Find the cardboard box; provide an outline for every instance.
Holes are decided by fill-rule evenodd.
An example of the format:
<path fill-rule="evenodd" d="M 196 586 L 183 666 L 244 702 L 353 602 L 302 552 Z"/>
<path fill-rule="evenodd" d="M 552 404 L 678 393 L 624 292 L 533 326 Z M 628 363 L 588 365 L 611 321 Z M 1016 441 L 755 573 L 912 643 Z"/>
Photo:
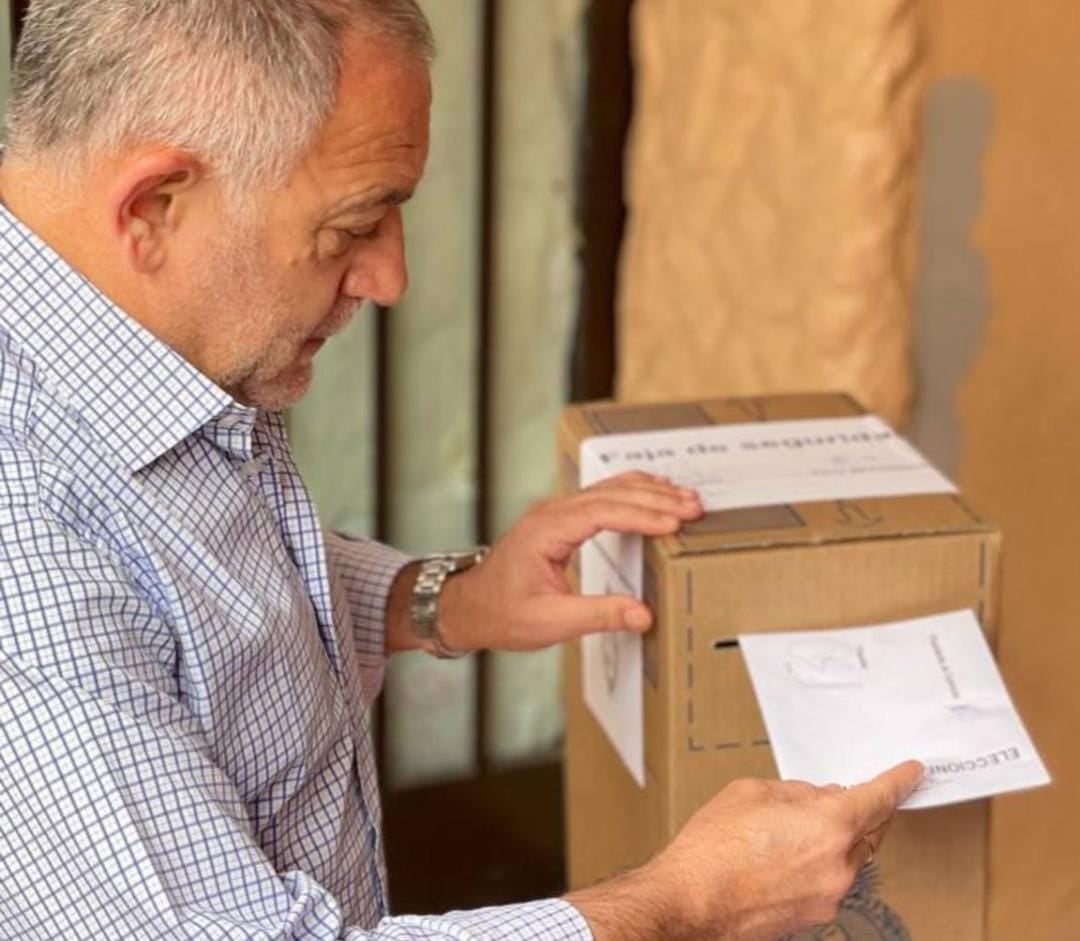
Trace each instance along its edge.
<path fill-rule="evenodd" d="M 644 642 L 644 708 L 646 787 L 637 786 L 582 700 L 579 648 L 570 646 L 566 660 L 567 735 L 565 769 L 569 881 L 576 889 L 643 862 L 664 846 L 700 806 L 731 780 L 747 777 L 777 777 L 765 729 L 735 637 L 744 632 L 820 629 L 877 623 L 973 607 L 992 641 L 998 614 L 1000 532 L 984 522 L 955 494 L 788 505 L 713 513 L 676 535 L 646 541 L 644 594 L 658 621 Z M 988 801 L 910 812 L 899 816 L 879 857 L 877 895 L 844 914 L 846 932 L 821 936 L 904 939 L 888 911 L 897 915 L 913 941 L 979 941 L 985 937 Z M 711 424 L 863 415 L 861 407 L 843 395 L 808 395 L 646 406 L 590 405 L 568 408 L 559 429 L 563 490 L 577 489 L 579 443 L 595 435 Z"/>

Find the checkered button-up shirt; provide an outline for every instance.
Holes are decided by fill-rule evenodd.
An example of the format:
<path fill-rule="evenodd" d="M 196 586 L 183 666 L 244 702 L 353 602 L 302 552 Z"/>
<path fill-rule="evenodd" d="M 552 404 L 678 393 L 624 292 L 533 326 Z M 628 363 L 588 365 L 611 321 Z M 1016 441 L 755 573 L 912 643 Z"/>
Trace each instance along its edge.
<path fill-rule="evenodd" d="M 0 939 L 209 939 L 588 938 L 588 928 L 574 908 L 557 900 L 435 917 L 388 917 L 370 717 L 384 667 L 384 612 L 390 584 L 407 559 L 384 547 L 323 532 L 291 458 L 280 417 L 241 406 L 115 306 L 6 210 L 0 207 Z"/>

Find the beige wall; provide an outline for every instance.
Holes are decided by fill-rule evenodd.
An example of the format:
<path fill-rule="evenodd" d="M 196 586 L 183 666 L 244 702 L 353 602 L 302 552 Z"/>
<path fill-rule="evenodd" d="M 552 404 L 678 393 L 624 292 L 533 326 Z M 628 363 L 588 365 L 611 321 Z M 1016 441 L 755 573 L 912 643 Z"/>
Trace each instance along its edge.
<path fill-rule="evenodd" d="M 1003 663 L 1009 684 L 1057 780 L 1053 789 L 1000 801 L 995 808 L 992 919 L 994 941 L 1071 941 L 1080 936 L 1080 603 L 1077 593 L 1078 563 L 1075 535 L 1080 529 L 1080 102 L 1077 81 L 1080 5 L 1070 0 L 930 0 L 931 59 L 939 82 L 965 81 L 987 100 L 989 123 L 981 165 L 972 167 L 982 191 L 969 239 L 985 266 L 986 324 L 977 337 L 972 364 L 957 379 L 959 479 L 985 514 L 1003 524 L 1006 532 Z M 941 307 L 938 317 L 968 317 L 970 310 Z"/>

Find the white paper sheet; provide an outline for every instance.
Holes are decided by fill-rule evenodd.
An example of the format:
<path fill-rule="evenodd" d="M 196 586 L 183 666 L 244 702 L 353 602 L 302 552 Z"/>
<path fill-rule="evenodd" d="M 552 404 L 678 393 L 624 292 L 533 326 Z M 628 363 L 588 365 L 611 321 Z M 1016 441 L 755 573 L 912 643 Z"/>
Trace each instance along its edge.
<path fill-rule="evenodd" d="M 960 802 L 1049 784 L 1050 778 L 1012 703 L 974 612 L 963 611 L 886 625 L 851 629 L 743 635 L 739 640 L 764 717 L 781 778 L 847 785 L 859 783 L 902 761 L 915 758 L 927 765 L 926 779 L 904 808 L 924 808 Z"/>
<path fill-rule="evenodd" d="M 719 425 L 598 437 L 583 441 L 580 451 L 580 483 L 584 487 L 631 469 L 671 477 L 677 484 L 697 488 L 708 511 L 780 504 L 956 491 L 954 485 L 875 415 L 849 418 Z M 585 700 L 639 785 L 645 782 L 641 639 L 636 635 L 606 634 L 588 638 L 583 642 L 583 683 Z M 642 539 L 605 532 L 584 546 L 580 559 L 583 594 L 624 593 L 642 597 Z"/>

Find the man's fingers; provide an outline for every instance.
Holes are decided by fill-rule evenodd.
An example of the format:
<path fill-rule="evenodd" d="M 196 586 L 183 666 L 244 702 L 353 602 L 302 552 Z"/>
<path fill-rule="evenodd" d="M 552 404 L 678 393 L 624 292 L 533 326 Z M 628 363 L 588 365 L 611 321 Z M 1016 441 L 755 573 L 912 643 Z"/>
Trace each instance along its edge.
<path fill-rule="evenodd" d="M 859 837 L 848 852 L 848 863 L 856 873 L 864 867 L 873 862 L 877 855 L 878 846 L 868 834 Z"/>
<path fill-rule="evenodd" d="M 890 820 L 875 830 L 858 835 L 848 854 L 849 863 L 857 871 L 874 860 L 877 856 L 888 832 L 892 820 Z"/>
<path fill-rule="evenodd" d="M 641 484 L 669 487 L 673 486 L 671 479 L 667 477 L 655 475 L 640 471 L 629 471 L 611 477 L 605 478 L 592 485 L 592 488 L 601 488 L 621 485 L 626 483 Z"/>
<path fill-rule="evenodd" d="M 650 482 L 651 477 L 638 484 L 615 478 L 610 483 L 585 490 L 570 497 L 539 504 L 523 523 L 533 531 L 534 540 L 549 558 L 562 558 L 593 536 L 605 530 L 654 536 L 674 533 L 682 523 L 700 518 L 702 511 L 700 500 L 694 492 Z"/>
<path fill-rule="evenodd" d="M 658 509 L 636 503 L 595 495 L 590 501 L 581 503 L 565 502 L 547 507 L 531 521 L 534 531 L 534 542 L 546 557 L 560 559 L 600 532 L 604 530 L 653 536 L 665 535 L 676 532 L 684 520 L 672 509 Z"/>
<path fill-rule="evenodd" d="M 652 615 L 645 605 L 628 596 L 613 595 L 586 597 L 568 595 L 545 598 L 542 623 L 536 626 L 537 634 L 543 637 L 545 643 L 565 642 L 587 634 L 612 631 L 630 631 L 639 633 L 647 630 L 652 624 Z"/>
<path fill-rule="evenodd" d="M 595 491 L 587 491 L 567 503 L 575 512 L 593 505 L 602 505 L 617 502 L 659 510 L 686 519 L 694 518 L 700 514 L 700 504 L 696 497 L 683 496 L 679 491 L 660 489 L 623 487 L 603 489 Z"/>
<path fill-rule="evenodd" d="M 633 472 L 605 479 L 578 493 L 575 499 L 583 499 L 592 494 L 601 493 L 609 495 L 617 491 L 623 498 L 634 499 L 637 495 L 649 493 L 664 497 L 670 497 L 679 503 L 700 506 L 700 496 L 695 490 L 674 485 L 670 480 L 637 472 Z"/>
<path fill-rule="evenodd" d="M 890 769 L 871 781 L 848 790 L 842 797 L 847 806 L 853 831 L 858 836 L 877 830 L 889 821 L 898 806 L 908 798 L 918 785 L 924 774 L 923 765 L 916 761 L 909 761 Z"/>
<path fill-rule="evenodd" d="M 700 499 L 695 491 L 663 484 L 623 482 L 613 483 L 607 486 L 599 486 L 583 490 L 569 498 L 570 502 L 588 502 L 592 498 L 623 499 L 632 501 L 647 496 L 660 497 L 670 500 L 675 504 L 700 503 Z"/>
<path fill-rule="evenodd" d="M 776 785 L 773 794 L 775 799 L 788 803 L 804 803 L 815 796 L 827 791 L 827 789 L 818 787 L 806 781 L 789 779 L 779 782 L 770 782 Z"/>
<path fill-rule="evenodd" d="M 884 841 L 889 830 L 892 824 L 892 819 L 891 819 L 878 828 L 866 834 L 866 838 L 872 847 L 876 855 Z"/>

